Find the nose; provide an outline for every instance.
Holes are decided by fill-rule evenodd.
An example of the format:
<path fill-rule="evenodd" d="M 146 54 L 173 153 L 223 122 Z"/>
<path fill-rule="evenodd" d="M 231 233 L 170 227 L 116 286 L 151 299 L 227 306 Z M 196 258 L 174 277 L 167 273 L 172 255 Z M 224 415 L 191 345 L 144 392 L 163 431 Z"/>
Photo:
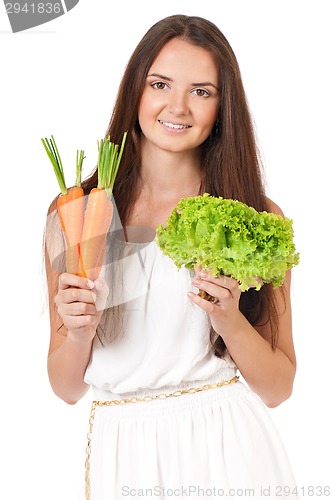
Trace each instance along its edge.
<path fill-rule="evenodd" d="M 169 109 L 170 112 L 175 115 L 183 115 L 188 113 L 188 103 L 186 94 L 180 90 L 174 90 L 170 93 L 168 105 Z"/>

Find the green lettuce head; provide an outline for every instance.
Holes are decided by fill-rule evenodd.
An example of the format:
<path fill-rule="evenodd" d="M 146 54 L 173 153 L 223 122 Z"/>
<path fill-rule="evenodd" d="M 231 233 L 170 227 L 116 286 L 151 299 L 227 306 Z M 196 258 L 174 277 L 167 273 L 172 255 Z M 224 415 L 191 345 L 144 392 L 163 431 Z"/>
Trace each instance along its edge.
<path fill-rule="evenodd" d="M 271 283 L 276 287 L 281 286 L 285 278 L 286 271 L 299 263 L 299 255 L 296 251 L 293 241 L 292 220 L 272 213 L 264 212 L 258 212 L 253 208 L 239 201 L 220 197 L 214 197 L 206 193 L 202 196 L 183 198 L 174 209 L 168 219 L 165 228 L 161 224 L 157 228 L 157 243 L 162 251 L 173 260 L 177 268 L 184 267 L 192 271 L 195 265 L 200 266 L 214 276 L 221 274 L 232 277 L 239 281 L 241 290 L 245 291 L 254 285 L 258 291 L 264 283 Z M 257 282 L 256 277 L 261 278 L 261 285 Z"/>

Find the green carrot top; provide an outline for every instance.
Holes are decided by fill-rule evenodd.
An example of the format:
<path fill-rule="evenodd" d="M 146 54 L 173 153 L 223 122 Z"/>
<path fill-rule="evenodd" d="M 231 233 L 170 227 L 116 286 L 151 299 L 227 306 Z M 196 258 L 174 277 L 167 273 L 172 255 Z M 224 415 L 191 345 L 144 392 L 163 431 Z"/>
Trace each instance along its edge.
<path fill-rule="evenodd" d="M 109 136 L 105 139 L 101 139 L 101 140 L 97 142 L 98 146 L 98 188 L 102 189 L 106 189 L 111 192 L 113 188 L 115 180 L 123 153 L 124 147 L 126 140 L 127 136 L 127 132 L 125 132 L 122 141 L 121 146 L 119 151 L 119 145 L 112 143 Z"/>
<path fill-rule="evenodd" d="M 63 195 L 67 194 L 68 190 L 66 186 L 64 172 L 60 155 L 53 135 L 52 134 L 50 139 L 45 138 L 41 140 L 48 156 L 51 162 L 59 185 L 62 196 Z M 83 150 L 77 150 L 76 157 L 76 181 L 75 185 L 78 187 L 81 187 L 81 181 L 83 160 L 85 158 Z"/>

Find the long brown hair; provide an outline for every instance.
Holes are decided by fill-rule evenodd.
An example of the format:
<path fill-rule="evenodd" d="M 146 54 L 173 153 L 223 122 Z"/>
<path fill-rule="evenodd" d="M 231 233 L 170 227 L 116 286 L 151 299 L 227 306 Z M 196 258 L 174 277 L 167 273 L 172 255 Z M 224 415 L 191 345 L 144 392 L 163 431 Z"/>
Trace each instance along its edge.
<path fill-rule="evenodd" d="M 219 74 L 220 104 L 218 117 L 213 131 L 201 147 L 202 155 L 202 180 L 200 194 L 207 192 L 214 196 L 236 199 L 246 203 L 259 211 L 268 210 L 261 173 L 262 168 L 256 143 L 254 131 L 237 59 L 226 38 L 212 22 L 197 16 L 176 15 L 165 18 L 153 25 L 147 32 L 137 46 L 128 63 L 121 82 L 111 119 L 105 135 L 110 137 L 113 142 L 120 143 L 124 131 L 129 131 L 125 151 L 113 190 L 114 200 L 124 229 L 140 190 L 140 169 L 141 165 L 140 144 L 141 131 L 138 120 L 138 108 L 149 69 L 164 45 L 174 38 L 180 38 L 209 51 L 214 57 Z M 269 322 L 271 330 L 271 344 L 274 349 L 277 342 L 278 320 L 274 291 L 271 286 L 265 284 L 260 291 L 250 290 L 241 296 L 240 309 L 252 325 Z M 217 356 L 223 355 L 225 348 L 222 338 L 211 331 L 211 340 Z M 97 171 L 82 184 L 87 194 L 97 183 Z"/>

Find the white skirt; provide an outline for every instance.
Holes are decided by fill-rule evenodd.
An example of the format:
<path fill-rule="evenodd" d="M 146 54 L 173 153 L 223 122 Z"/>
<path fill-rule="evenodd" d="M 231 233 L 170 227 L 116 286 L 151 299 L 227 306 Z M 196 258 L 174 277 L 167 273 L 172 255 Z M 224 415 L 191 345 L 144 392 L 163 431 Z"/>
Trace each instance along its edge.
<path fill-rule="evenodd" d="M 228 497 L 241 498 L 298 499 L 294 477 L 283 444 L 267 409 L 260 399 L 240 381 L 230 385 L 175 397 L 116 406 L 101 406 L 96 408 L 91 436 L 90 469 L 90 500 L 116 500 L 146 498 L 170 499 L 179 498 L 203 499 Z M 223 369 L 202 382 L 189 382 L 156 390 L 141 390 L 133 394 L 124 394 L 124 398 L 173 392 L 233 378 L 235 372 L 231 369 Z M 111 393 L 94 388 L 94 399 L 103 401 L 120 398 Z"/>

